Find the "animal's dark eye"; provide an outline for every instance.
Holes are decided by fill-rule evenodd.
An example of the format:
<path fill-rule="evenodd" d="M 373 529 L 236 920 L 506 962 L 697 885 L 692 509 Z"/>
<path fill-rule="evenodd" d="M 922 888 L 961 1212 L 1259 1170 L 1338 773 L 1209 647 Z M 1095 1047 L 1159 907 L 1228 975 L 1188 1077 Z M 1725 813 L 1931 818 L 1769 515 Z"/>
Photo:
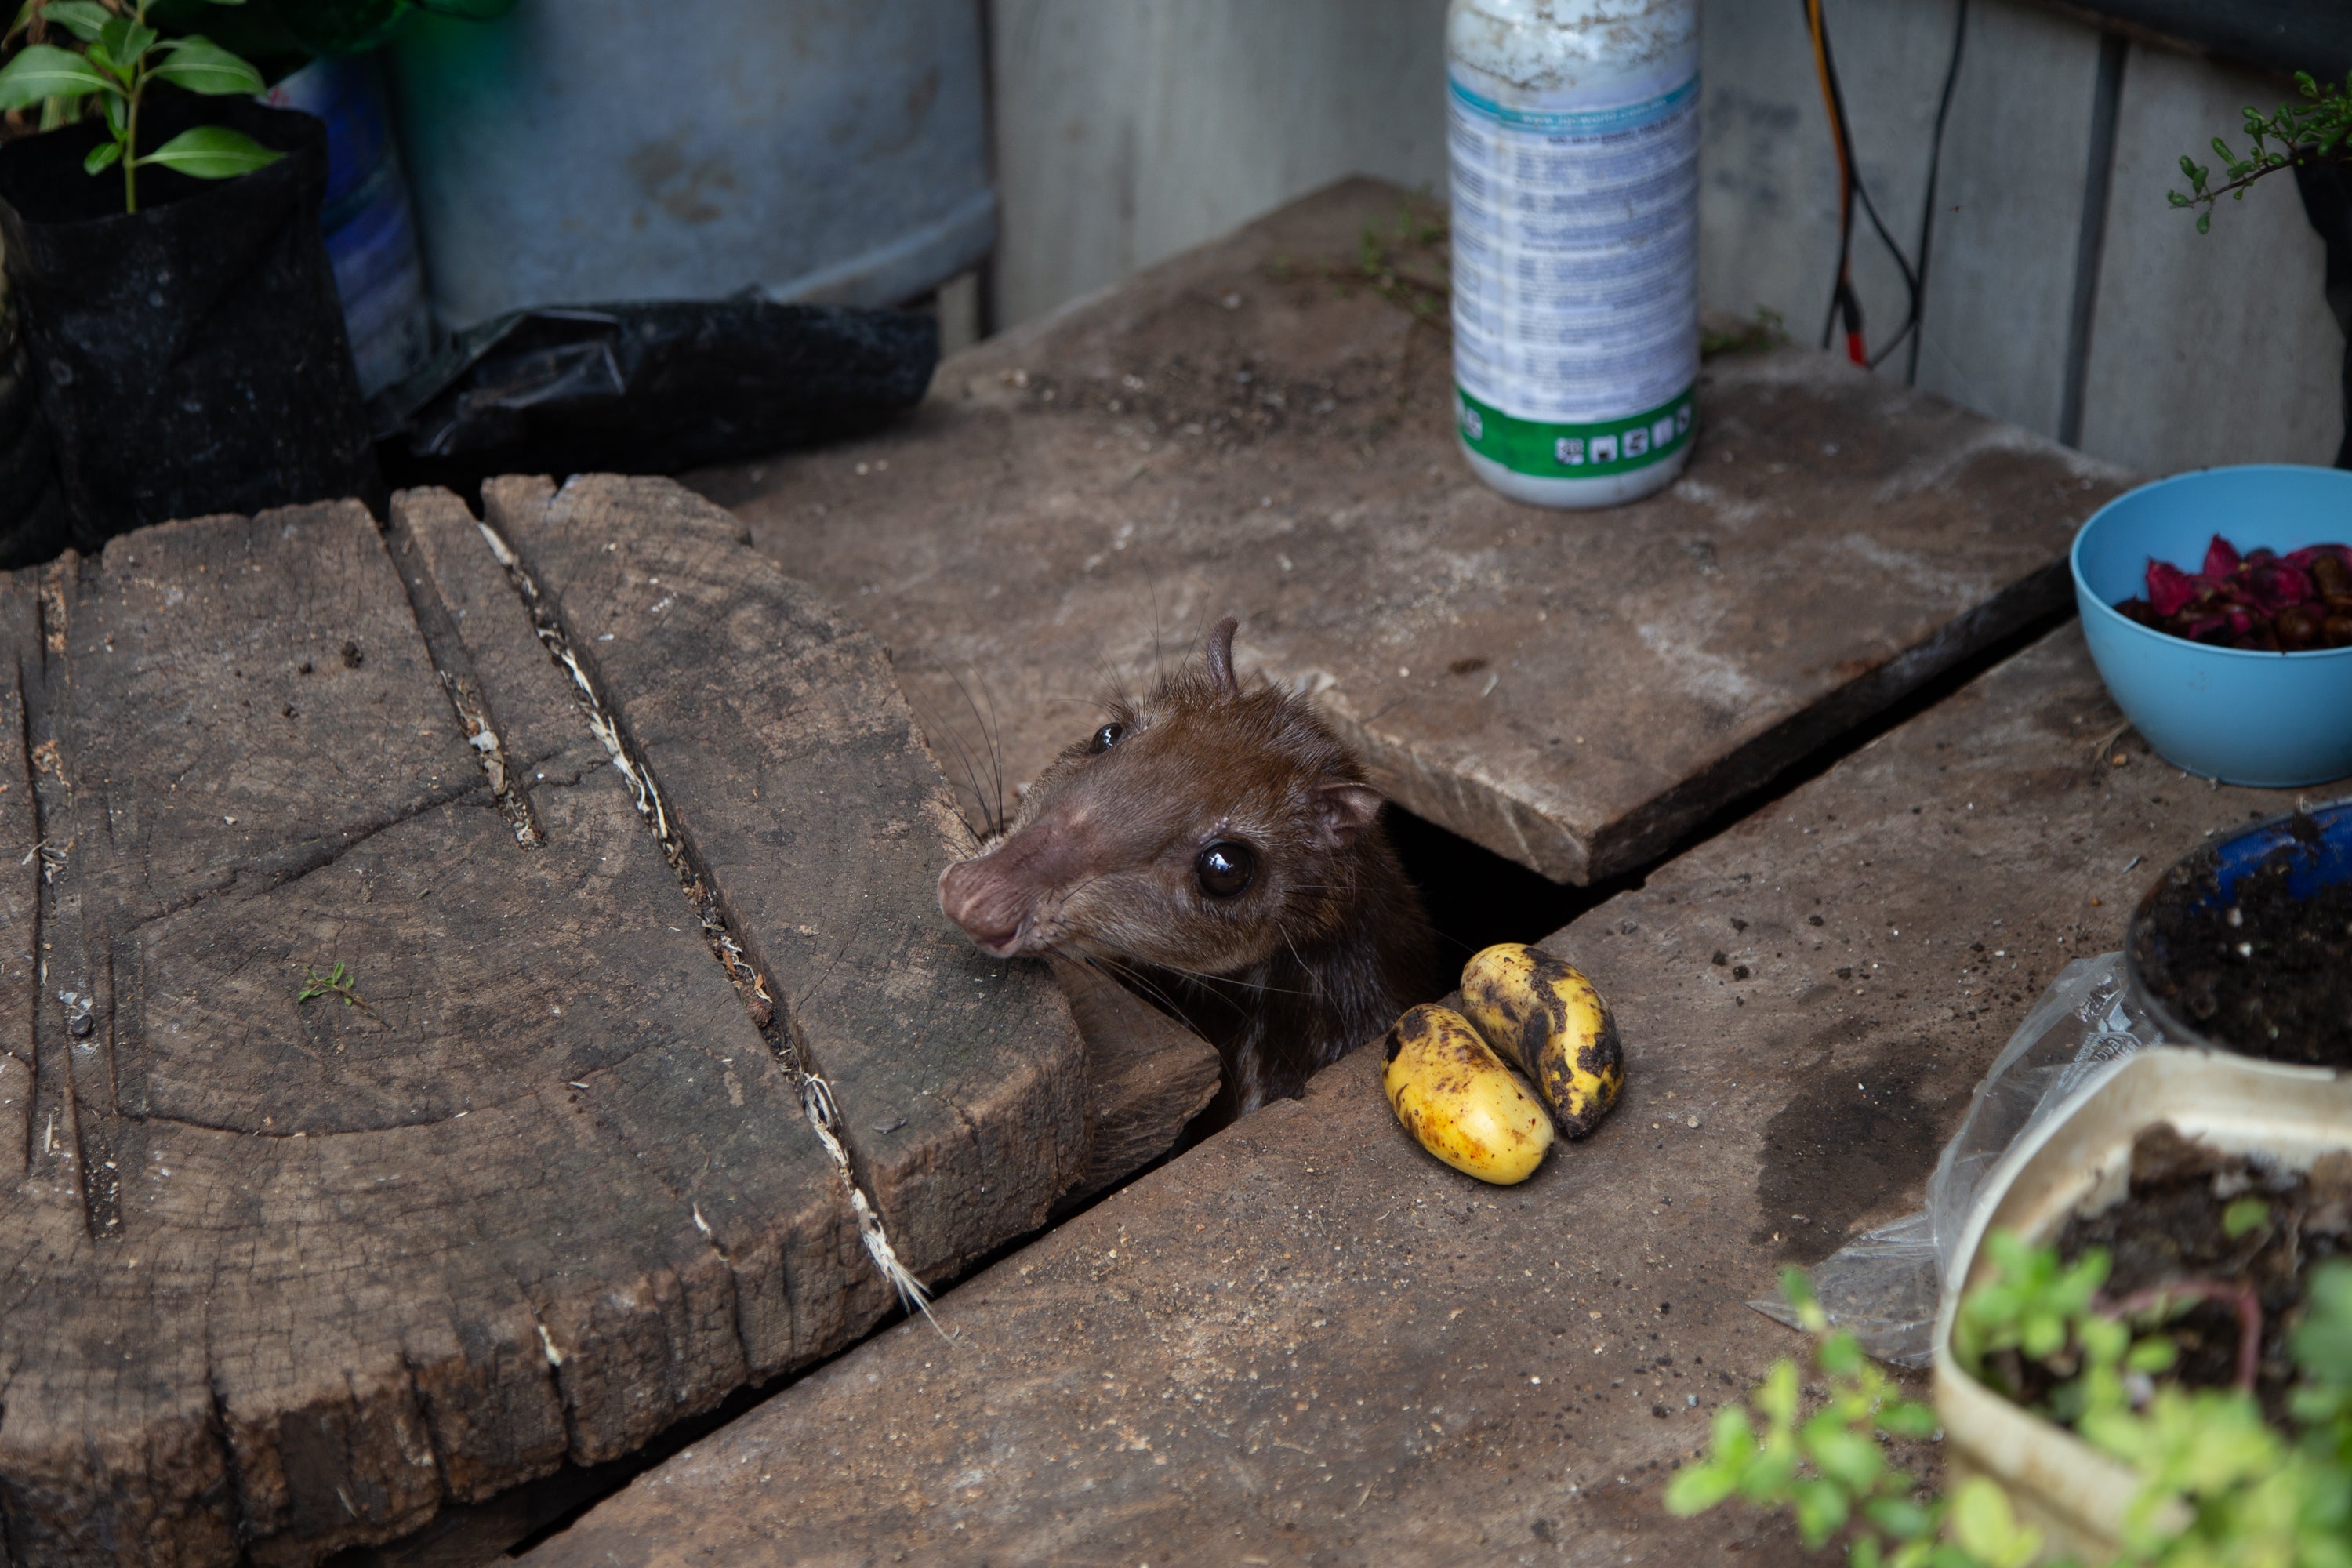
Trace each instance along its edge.
<path fill-rule="evenodd" d="M 1094 732 L 1087 743 L 1087 750 L 1089 754 L 1100 754 L 1118 743 L 1126 732 L 1123 725 L 1114 721 L 1106 723 Z"/>
<path fill-rule="evenodd" d="M 1249 888 L 1256 876 L 1259 857 L 1250 845 L 1235 840 L 1218 840 L 1202 848 L 1196 858 L 1195 874 L 1202 890 L 1212 897 L 1223 899 L 1235 897 Z"/>

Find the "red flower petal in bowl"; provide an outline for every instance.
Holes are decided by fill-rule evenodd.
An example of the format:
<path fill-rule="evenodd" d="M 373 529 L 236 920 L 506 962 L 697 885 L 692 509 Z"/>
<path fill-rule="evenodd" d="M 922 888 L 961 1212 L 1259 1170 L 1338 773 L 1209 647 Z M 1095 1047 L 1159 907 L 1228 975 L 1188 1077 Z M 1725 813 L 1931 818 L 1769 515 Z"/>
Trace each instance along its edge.
<path fill-rule="evenodd" d="M 2242 562 L 2240 553 L 2231 542 L 2217 533 L 2210 540 L 2202 567 L 2204 574 L 2214 578 L 2225 577 L 2236 571 Z"/>
<path fill-rule="evenodd" d="M 2147 577 L 2148 601 L 2158 616 L 2175 615 L 2187 606 L 2198 595 L 2200 583 L 2170 563 L 2151 560 L 2147 567 Z"/>

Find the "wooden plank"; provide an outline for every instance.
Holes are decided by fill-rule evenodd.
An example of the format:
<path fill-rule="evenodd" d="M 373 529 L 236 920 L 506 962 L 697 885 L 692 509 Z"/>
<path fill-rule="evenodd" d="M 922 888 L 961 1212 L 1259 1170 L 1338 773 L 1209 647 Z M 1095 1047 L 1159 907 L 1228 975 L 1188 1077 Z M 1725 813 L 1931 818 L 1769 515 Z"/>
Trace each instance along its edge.
<path fill-rule="evenodd" d="M 1015 330 L 949 363 L 918 416 L 866 443 L 706 474 L 696 482 L 745 518 L 762 548 L 863 615 L 893 647 L 908 689 L 934 715 L 961 710 L 952 679 L 971 671 L 992 695 L 1012 782 L 1087 730 L 1107 672 L 1138 681 L 1224 612 L 1242 616 L 1241 659 L 1318 693 L 1383 787 L 1411 810 L 1559 880 L 1589 880 L 1644 863 L 1717 809 L 1959 658 L 2069 602 L 2060 557 L 2076 523 L 2119 486 L 2116 475 L 2034 438 L 1804 352 L 1718 360 L 1704 374 L 1695 467 L 1661 497 L 1610 512 L 1546 513 L 1508 503 L 1471 479 L 1454 447 L 1446 342 L 1380 298 L 1340 285 L 1366 226 L 1390 222 L 1402 194 L 1363 180 L 1342 184 L 1047 321 Z"/>
<path fill-rule="evenodd" d="M 611 1459 L 731 1392 L 835 1350 L 891 1305 L 861 1246 L 845 1189 L 628 795 L 520 613 L 493 615 L 498 570 L 486 541 L 442 527 L 421 550 L 421 575 L 458 646 L 430 648 L 373 523 L 348 505 L 163 526 L 8 584 L 0 614 L 24 686 L 37 829 L 49 852 L 27 863 L 48 979 L 37 997 L 0 947 L 0 1018 L 30 1014 L 36 1114 L 0 1219 L 0 1498 L 15 1562 L 289 1563 L 415 1531 L 446 1501 L 473 1501 L 560 1467 Z M 517 839 L 440 670 L 465 669 L 534 762 L 527 789 L 541 837 Z M 454 524 L 453 502 L 409 497 L 408 521 Z M 26 825 L 14 782 L 0 796 L 0 831 Z M 341 960 L 347 989 L 302 996 Z"/>
<path fill-rule="evenodd" d="M 518 595 L 479 531 L 479 525 L 459 499 L 446 490 L 426 489 L 399 492 L 393 500 L 395 554 L 404 547 L 415 556 L 415 572 L 430 584 L 463 652 L 467 671 L 478 682 L 501 741 L 520 773 L 582 742 L 582 725 L 572 685 L 539 642 Z"/>
<path fill-rule="evenodd" d="M 1088 1197 L 1123 1179 L 1173 1148 L 1190 1120 L 1205 1109 L 1221 1085 L 1222 1063 L 1213 1047 L 1112 980 L 1084 964 L 1056 958 L 1050 963 L 1086 1044 L 1089 1154 L 1086 1173 L 1070 1192 L 1067 1202 Z"/>
<path fill-rule="evenodd" d="M 2092 751 L 2117 720 L 2070 626 L 1584 916 L 1545 943 L 1591 971 L 1613 1003 L 1628 1057 L 1626 1097 L 1612 1118 L 1517 1189 L 1486 1188 L 1427 1158 L 1397 1126 L 1379 1090 L 1378 1054 L 1360 1050 L 1314 1080 L 1307 1097 L 1250 1116 L 960 1288 L 934 1309 L 969 1352 L 942 1359 L 919 1326 L 885 1333 L 651 1472 L 525 1557 L 536 1568 L 617 1562 L 706 1567 L 770 1561 L 777 1538 L 813 1562 L 949 1553 L 967 1561 L 1358 1561 L 1433 1565 L 1565 1552 L 1576 1561 L 1710 1562 L 1733 1544 L 1775 1564 L 1805 1563 L 1790 1529 L 1741 1510 L 1677 1522 L 1660 1500 L 1672 1469 L 1704 1443 L 1712 1408 L 1800 1342 L 1743 1304 L 1862 1227 L 1912 1208 L 1973 1083 L 2059 966 L 2118 943 L 2130 902 L 2163 863 L 2292 795 L 2209 786 L 2157 763 L 2135 739 Z"/>
<path fill-rule="evenodd" d="M 785 1015 L 793 1039 L 834 1088 L 856 1168 L 908 1268 L 931 1278 L 1034 1226 L 1084 1171 L 1087 1147 L 1082 1042 L 1044 966 L 982 959 L 937 910 L 937 878 L 971 843 L 898 689 L 883 646 L 745 543 L 740 523 L 672 482 L 587 475 L 555 491 L 544 480 L 499 479 L 484 487 L 487 515 L 521 557 L 680 828 L 688 851 Z"/>

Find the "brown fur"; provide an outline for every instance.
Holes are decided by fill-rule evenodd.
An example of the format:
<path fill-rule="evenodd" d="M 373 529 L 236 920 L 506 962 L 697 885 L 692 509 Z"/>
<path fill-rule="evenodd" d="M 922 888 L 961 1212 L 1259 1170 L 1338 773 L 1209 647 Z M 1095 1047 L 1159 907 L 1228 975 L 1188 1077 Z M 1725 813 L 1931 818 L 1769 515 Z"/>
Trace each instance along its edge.
<path fill-rule="evenodd" d="M 1220 1049 L 1226 1068 L 1221 1104 L 1229 1116 L 1301 1092 L 1308 1074 L 1386 1029 L 1403 1008 L 1428 994 L 1434 956 L 1425 915 L 1376 819 L 1381 798 L 1364 782 L 1355 757 L 1306 700 L 1233 673 L 1230 619 L 1213 633 L 1205 663 L 1167 675 L 1143 702 L 1109 704 L 1109 722 L 1122 732 L 1106 750 L 1094 746 L 1097 732 L 1062 753 L 1028 791 L 1008 829 L 977 858 L 950 868 L 940 879 L 941 908 L 986 952 L 1001 956 L 1060 952 L 1098 963 L 1183 1017 Z M 1198 864 L 1206 846 L 1239 844 L 1255 855 L 1255 877 L 1241 893 L 1221 898 L 1205 891 Z"/>

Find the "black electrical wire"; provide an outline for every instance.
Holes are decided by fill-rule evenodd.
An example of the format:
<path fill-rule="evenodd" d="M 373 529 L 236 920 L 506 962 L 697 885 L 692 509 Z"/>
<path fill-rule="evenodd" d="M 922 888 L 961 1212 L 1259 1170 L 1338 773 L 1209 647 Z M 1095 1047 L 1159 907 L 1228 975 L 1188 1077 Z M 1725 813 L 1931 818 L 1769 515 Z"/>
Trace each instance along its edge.
<path fill-rule="evenodd" d="M 1842 318 L 1847 335 L 1850 358 L 1875 369 L 1908 340 L 1912 347 L 1906 379 L 1916 379 L 1927 253 L 1932 237 L 1934 193 L 1939 169 L 1941 144 L 1957 79 L 1965 36 L 1969 0 L 1959 0 L 1952 47 L 1939 99 L 1932 144 L 1916 266 L 1906 255 L 1879 214 L 1861 175 L 1821 0 L 1802 0 L 1840 169 L 1841 203 L 1838 265 L 1822 338 L 1825 349 Z M 1857 198 L 1876 236 L 1903 277 L 1907 297 L 1904 324 L 1874 357 L 1864 354 L 1863 312 L 1851 277 L 1853 208 Z"/>
<path fill-rule="evenodd" d="M 1916 250 L 1916 275 L 1920 301 L 1909 331 L 1910 343 L 1906 360 L 1906 384 L 1915 386 L 1924 336 L 1924 300 L 1927 280 L 1942 142 L 1962 59 L 1971 0 L 1958 0 L 1954 32 L 1933 130 Z"/>

